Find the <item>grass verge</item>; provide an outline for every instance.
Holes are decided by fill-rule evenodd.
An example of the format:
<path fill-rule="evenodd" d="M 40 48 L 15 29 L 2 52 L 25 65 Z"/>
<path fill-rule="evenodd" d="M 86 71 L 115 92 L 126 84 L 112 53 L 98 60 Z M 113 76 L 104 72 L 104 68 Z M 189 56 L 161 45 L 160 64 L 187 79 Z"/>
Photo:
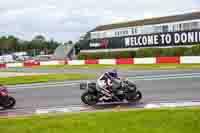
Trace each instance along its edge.
<path fill-rule="evenodd" d="M 0 131 L 3 133 L 106 133 L 151 133 L 188 133 L 190 132 L 195 133 L 199 133 L 200 129 L 200 108 L 190 108 L 186 109 L 171 109 L 141 110 L 121 112 L 107 112 L 89 113 L 71 114 L 48 116 L 49 115 L 41 116 L 37 116 L 18 118 L 4 118 L 0 119 Z"/>
<path fill-rule="evenodd" d="M 9 85 L 24 84 L 35 83 L 44 82 L 55 81 L 72 80 L 89 79 L 94 78 L 97 76 L 93 74 L 50 74 L 48 75 L 41 75 L 25 76 L 10 77 L 4 78 L 0 78 L 0 84 Z"/>
<path fill-rule="evenodd" d="M 121 65 L 106 65 L 97 64 L 93 65 L 63 65 L 47 66 L 40 66 L 35 68 L 58 68 L 75 69 L 107 69 L 111 68 L 124 69 L 126 70 L 127 68 L 128 70 L 135 69 L 200 69 L 200 64 L 141 64 L 125 65 L 127 64 Z"/>

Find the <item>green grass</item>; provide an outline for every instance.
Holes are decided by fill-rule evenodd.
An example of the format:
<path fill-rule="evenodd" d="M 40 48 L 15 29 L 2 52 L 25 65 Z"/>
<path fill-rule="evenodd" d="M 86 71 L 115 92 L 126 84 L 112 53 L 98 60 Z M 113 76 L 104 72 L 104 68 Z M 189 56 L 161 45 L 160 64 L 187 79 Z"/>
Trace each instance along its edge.
<path fill-rule="evenodd" d="M 35 83 L 44 82 L 55 81 L 72 80 L 89 79 L 94 78 L 97 76 L 93 74 L 50 74 L 48 75 L 41 75 L 25 76 L 10 77 L 4 78 L 0 78 L 0 84 L 9 85 L 24 84 Z"/>
<path fill-rule="evenodd" d="M 0 131 L 3 133 L 199 133 L 200 129 L 200 108 L 190 108 L 186 109 L 169 109 L 147 110 L 141 110 L 121 112 L 108 112 L 88 113 L 57 115 L 50 116 L 52 115 L 26 117 L 20 118 L 4 118 L 0 119 Z"/>
<path fill-rule="evenodd" d="M 40 66 L 35 68 L 60 68 L 73 69 L 71 68 L 76 69 L 103 69 L 110 68 L 127 69 L 200 69 L 200 64 L 143 64 L 127 65 L 106 65 L 96 64 L 98 65 L 94 64 L 96 65 L 63 65 L 47 66 Z"/>

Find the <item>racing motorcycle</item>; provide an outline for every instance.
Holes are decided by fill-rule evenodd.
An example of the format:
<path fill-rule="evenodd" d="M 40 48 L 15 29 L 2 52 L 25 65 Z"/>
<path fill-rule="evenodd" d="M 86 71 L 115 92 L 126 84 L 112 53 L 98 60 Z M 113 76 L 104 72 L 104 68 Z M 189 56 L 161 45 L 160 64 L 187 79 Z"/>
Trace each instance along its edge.
<path fill-rule="evenodd" d="M 80 88 L 81 90 L 85 90 L 83 94 L 82 92 L 81 98 L 82 102 L 87 105 L 91 105 L 89 106 L 95 105 L 98 103 L 109 103 L 118 102 L 122 102 L 125 100 L 132 103 L 133 102 L 135 103 L 141 100 L 142 98 L 142 94 L 137 88 L 135 84 L 130 81 L 126 79 L 124 80 L 122 80 L 121 83 L 120 87 L 116 89 L 111 98 L 107 98 L 107 97 L 104 92 L 98 91 L 98 89 L 96 87 L 96 82 L 90 82 L 80 83 Z"/>
<path fill-rule="evenodd" d="M 0 107 L 3 107 L 5 109 L 10 109 L 14 107 L 16 103 L 16 101 L 13 97 L 8 95 L 8 91 L 6 87 L 0 86 Z"/>

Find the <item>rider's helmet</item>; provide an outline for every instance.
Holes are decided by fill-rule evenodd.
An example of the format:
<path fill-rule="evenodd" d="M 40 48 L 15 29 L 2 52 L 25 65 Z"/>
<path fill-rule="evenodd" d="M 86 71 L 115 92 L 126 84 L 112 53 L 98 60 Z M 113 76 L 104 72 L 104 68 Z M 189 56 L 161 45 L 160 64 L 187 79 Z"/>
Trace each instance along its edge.
<path fill-rule="evenodd" d="M 115 77 L 113 78 L 118 78 L 118 74 L 116 69 L 111 70 L 113 71 L 108 72 L 110 76 Z"/>

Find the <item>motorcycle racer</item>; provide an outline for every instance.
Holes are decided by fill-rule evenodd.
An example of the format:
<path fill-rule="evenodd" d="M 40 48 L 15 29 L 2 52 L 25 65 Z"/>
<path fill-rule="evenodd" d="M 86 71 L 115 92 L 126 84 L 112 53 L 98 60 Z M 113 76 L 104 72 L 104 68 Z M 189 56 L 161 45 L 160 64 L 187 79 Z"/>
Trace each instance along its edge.
<path fill-rule="evenodd" d="M 117 71 L 118 70 L 114 69 L 111 71 L 107 72 L 100 76 L 101 77 L 97 80 L 97 84 L 96 85 L 98 86 L 96 86 L 98 90 L 104 93 L 107 97 L 107 98 L 111 98 L 114 94 L 112 93 L 118 88 L 119 88 L 121 84 L 120 84 L 121 82 L 120 77 L 119 79 Z"/>
<path fill-rule="evenodd" d="M 80 83 L 80 88 L 81 90 L 85 90 L 83 94 L 81 95 L 81 99 L 84 104 L 91 105 L 96 105 L 99 103 L 105 103 L 122 102 L 125 100 L 128 102 L 137 102 L 142 98 L 142 94 L 137 88 L 135 84 L 127 79 L 121 78 L 118 77 L 118 74 L 116 70 L 112 70 L 104 73 L 95 81 L 83 83 Z"/>

